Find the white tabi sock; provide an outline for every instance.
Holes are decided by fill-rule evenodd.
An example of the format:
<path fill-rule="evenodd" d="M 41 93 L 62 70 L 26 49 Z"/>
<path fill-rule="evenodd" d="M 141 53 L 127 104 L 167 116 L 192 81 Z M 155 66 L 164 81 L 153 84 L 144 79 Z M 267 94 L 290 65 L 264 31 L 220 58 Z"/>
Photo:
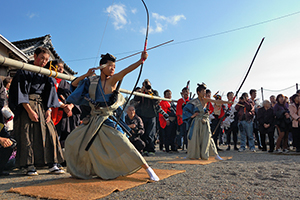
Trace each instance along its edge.
<path fill-rule="evenodd" d="M 146 170 L 150 178 L 150 180 L 157 181 L 161 180 L 159 178 L 155 173 L 151 167 L 148 167 Z"/>
<path fill-rule="evenodd" d="M 215 157 L 216 161 L 217 160 L 223 161 L 223 159 L 217 154 Z"/>

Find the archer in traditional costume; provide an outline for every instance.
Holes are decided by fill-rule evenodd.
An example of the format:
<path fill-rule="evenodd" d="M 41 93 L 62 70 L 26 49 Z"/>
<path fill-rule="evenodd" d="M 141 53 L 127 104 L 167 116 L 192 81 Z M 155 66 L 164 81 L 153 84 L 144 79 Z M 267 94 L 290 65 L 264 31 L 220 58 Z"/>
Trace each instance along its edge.
<path fill-rule="evenodd" d="M 55 127 L 51 118 L 51 107 L 59 107 L 60 105 L 58 101 L 56 90 L 52 78 L 44 75 L 22 70 L 18 70 L 11 83 L 10 91 L 9 106 L 15 115 L 14 128 L 14 133 L 18 144 L 17 146 L 16 167 L 25 167 L 27 175 L 38 175 L 35 166 L 43 166 L 48 163 L 50 173 L 64 173 L 64 171 L 58 168 L 57 164 L 64 161 L 60 144 Z M 50 57 L 50 50 L 39 46 L 34 53 L 34 60 L 31 64 L 41 67 L 45 67 Z"/>
<path fill-rule="evenodd" d="M 183 109 L 183 120 L 188 122 L 190 124 L 188 134 L 188 143 L 187 158 L 194 159 L 201 159 L 208 160 L 209 156 L 214 155 L 217 160 L 223 160 L 218 154 L 214 141 L 211 137 L 211 132 L 209 120 L 209 113 L 207 107 L 208 102 L 211 102 L 217 104 L 232 103 L 226 101 L 218 100 L 214 100 L 206 98 L 205 97 L 206 84 L 198 84 L 197 91 L 198 98 L 196 98 L 188 102 L 186 106 Z"/>
<path fill-rule="evenodd" d="M 146 170 L 149 175 L 151 180 L 158 181 L 159 179 L 155 173 L 148 165 L 142 156 L 129 140 L 119 125 L 114 128 L 116 124 L 113 120 L 114 111 L 120 107 L 125 101 L 124 97 L 116 91 L 116 84 L 127 74 L 135 69 L 147 59 L 148 55 L 146 52 L 143 52 L 140 60 L 119 72 L 115 74 L 115 57 L 109 54 L 103 55 L 100 61 L 101 72 L 100 76 L 91 76 L 97 68 L 92 68 L 84 75 L 76 79 L 72 82 L 72 86 L 77 87 L 73 93 L 68 97 L 67 101 L 74 104 L 81 105 L 89 105 L 91 108 L 90 119 L 86 123 L 81 125 L 73 131 L 67 138 L 65 144 L 65 154 L 68 171 L 75 177 L 84 179 L 88 179 L 97 176 L 103 179 L 113 179 L 121 176 L 125 176 L 134 173 L 142 167 Z"/>

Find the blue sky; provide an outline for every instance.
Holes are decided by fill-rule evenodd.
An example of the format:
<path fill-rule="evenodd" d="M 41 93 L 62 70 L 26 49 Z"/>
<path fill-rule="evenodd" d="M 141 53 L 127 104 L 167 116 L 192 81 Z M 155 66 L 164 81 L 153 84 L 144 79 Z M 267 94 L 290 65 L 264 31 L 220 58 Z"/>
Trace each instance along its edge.
<path fill-rule="evenodd" d="M 262 37 L 266 37 L 264 42 L 241 92 L 248 92 L 252 88 L 256 89 L 265 88 L 263 97 L 267 98 L 272 94 L 276 95 L 282 93 L 290 97 L 295 91 L 295 87 L 283 91 L 279 91 L 294 85 L 299 81 L 300 47 L 300 13 L 254 26 L 251 25 L 295 13 L 300 11 L 300 1 L 296 0 L 263 0 L 249 0 L 245 1 L 235 0 L 210 1 L 194 0 L 181 1 L 177 0 L 145 0 L 150 13 L 150 29 L 148 43 L 149 47 L 174 39 L 172 44 L 149 51 L 149 57 L 145 63 L 140 83 L 147 77 L 152 83 L 153 88 L 158 90 L 161 96 L 165 89 L 171 89 L 174 99 L 180 98 L 180 92 L 189 79 L 191 83 L 191 91 L 194 92 L 197 83 L 205 82 L 213 93 L 217 91 L 224 95 L 229 91 L 235 92 L 250 64 Z M 143 49 L 146 24 L 146 13 L 141 1 L 137 0 L 83 1 L 19 1 L 2 1 L 0 14 L 1 20 L 0 33 L 10 41 L 22 40 L 50 34 L 55 49 L 67 64 L 80 75 L 86 72 L 88 68 L 99 65 L 98 51 L 103 54 L 108 52 L 120 58 Z M 131 91 L 138 74 L 138 69 L 125 77 L 121 87 Z M 117 63 L 116 72 L 138 60 L 140 56 L 136 56 Z M 250 27 L 234 31 L 229 31 L 248 26 Z M 262 98 L 259 90 L 258 97 Z M 228 33 L 217 34 L 228 31 Z"/>

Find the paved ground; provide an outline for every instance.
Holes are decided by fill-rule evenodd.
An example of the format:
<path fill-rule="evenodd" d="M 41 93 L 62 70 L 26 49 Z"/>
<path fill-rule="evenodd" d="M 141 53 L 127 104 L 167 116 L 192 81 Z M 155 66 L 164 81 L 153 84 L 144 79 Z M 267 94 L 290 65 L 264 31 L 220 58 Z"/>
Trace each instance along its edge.
<path fill-rule="evenodd" d="M 121 192 L 116 192 L 103 199 L 178 199 L 182 200 L 191 199 L 285 199 L 300 199 L 300 155 L 295 153 L 283 154 L 271 154 L 266 152 L 258 151 L 255 153 L 249 151 L 239 152 L 231 150 L 220 152 L 220 156 L 233 156 L 232 160 L 225 161 L 214 163 L 207 165 L 190 165 L 168 164 L 158 163 L 158 161 L 169 160 L 176 158 L 178 156 L 185 157 L 185 151 L 170 154 L 164 152 L 158 151 L 155 156 L 145 157 L 151 167 L 162 169 L 168 169 L 187 170 L 185 172 L 154 183 L 150 183 L 143 185 Z M 33 177 L 25 176 L 21 172 L 16 170 L 11 172 L 11 176 L 7 177 L 0 177 L 0 199 L 33 199 L 33 198 L 5 192 L 12 187 L 20 187 L 60 178 L 69 177 L 69 174 L 59 175 L 48 174 L 46 169 L 41 169 L 37 171 L 41 175 Z"/>

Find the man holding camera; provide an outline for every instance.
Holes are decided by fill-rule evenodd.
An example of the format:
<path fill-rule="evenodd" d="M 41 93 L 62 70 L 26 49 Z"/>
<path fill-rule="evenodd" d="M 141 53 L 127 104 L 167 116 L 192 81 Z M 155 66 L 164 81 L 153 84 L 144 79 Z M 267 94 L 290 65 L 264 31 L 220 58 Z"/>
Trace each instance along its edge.
<path fill-rule="evenodd" d="M 162 113 L 165 118 L 168 118 L 168 115 L 163 111 L 159 105 L 159 101 L 154 99 L 147 98 L 136 96 L 135 95 L 134 100 L 139 102 L 139 106 L 138 112 L 137 114 L 142 118 L 144 125 L 145 132 L 142 136 L 141 138 L 146 144 L 146 146 L 143 151 L 146 156 L 155 154 L 155 144 L 156 122 L 156 118 L 158 113 Z M 149 95 L 158 96 L 158 92 L 157 91 L 152 89 L 150 81 L 146 78 L 143 83 L 143 85 L 141 89 L 141 93 L 147 94 Z"/>

